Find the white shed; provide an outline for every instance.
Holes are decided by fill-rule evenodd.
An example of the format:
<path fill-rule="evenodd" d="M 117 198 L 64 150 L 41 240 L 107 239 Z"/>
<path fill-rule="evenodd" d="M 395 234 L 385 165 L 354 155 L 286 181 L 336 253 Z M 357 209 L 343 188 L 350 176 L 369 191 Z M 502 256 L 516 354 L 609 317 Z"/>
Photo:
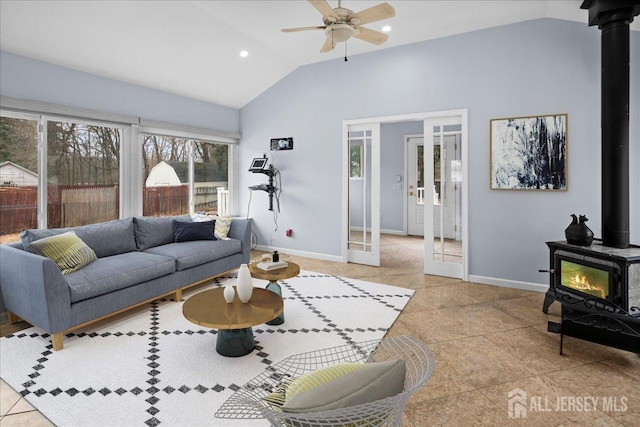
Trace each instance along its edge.
<path fill-rule="evenodd" d="M 35 173 L 11 161 L 7 161 L 0 163 L 0 186 L 38 186 L 38 175 Z"/>
<path fill-rule="evenodd" d="M 150 171 L 145 183 L 146 187 L 169 186 L 178 185 L 182 184 L 174 168 L 170 165 L 164 161 L 162 161 L 155 165 Z"/>

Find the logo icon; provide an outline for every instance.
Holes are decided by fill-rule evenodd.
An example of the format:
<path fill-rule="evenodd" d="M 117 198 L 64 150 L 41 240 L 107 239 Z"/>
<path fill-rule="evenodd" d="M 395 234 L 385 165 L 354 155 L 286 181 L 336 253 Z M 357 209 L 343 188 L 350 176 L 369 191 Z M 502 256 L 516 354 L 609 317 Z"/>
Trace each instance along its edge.
<path fill-rule="evenodd" d="M 518 419 L 527 417 L 527 393 L 519 388 L 515 388 L 508 392 L 508 417 L 511 419 Z"/>

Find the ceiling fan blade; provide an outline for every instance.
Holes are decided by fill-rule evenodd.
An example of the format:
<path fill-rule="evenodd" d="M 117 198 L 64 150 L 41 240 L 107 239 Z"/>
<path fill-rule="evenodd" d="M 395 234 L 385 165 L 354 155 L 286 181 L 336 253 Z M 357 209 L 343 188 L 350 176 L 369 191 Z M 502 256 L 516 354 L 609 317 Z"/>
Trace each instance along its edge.
<path fill-rule="evenodd" d="M 366 28 L 362 27 L 356 27 L 358 31 L 352 36 L 364 41 L 378 45 L 382 44 L 388 39 L 388 35 L 384 33 Z"/>
<path fill-rule="evenodd" d="M 328 36 L 327 37 L 320 51 L 321 53 L 325 53 L 330 51 L 334 49 L 335 45 L 333 42 L 333 41 L 332 37 Z"/>
<path fill-rule="evenodd" d="M 283 29 L 280 31 L 285 32 L 292 32 L 303 31 L 321 29 L 323 30 L 327 27 L 325 26 L 310 26 L 308 27 L 302 27 Z"/>
<path fill-rule="evenodd" d="M 326 0 L 308 0 L 309 3 L 315 8 L 325 17 L 334 17 L 337 21 L 338 17 Z"/>
<path fill-rule="evenodd" d="M 353 22 L 353 24 L 358 25 L 363 25 L 369 23 L 374 22 L 393 17 L 395 16 L 395 10 L 389 3 L 383 3 L 378 5 L 361 11 L 354 14 L 349 17 L 349 19 L 357 18 L 360 21 L 356 22 Z"/>

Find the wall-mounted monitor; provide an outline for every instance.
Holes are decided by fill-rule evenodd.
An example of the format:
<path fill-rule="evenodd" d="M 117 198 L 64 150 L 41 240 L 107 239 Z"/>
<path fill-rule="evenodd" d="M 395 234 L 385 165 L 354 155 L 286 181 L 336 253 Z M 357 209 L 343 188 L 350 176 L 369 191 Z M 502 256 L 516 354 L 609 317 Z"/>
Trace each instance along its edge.
<path fill-rule="evenodd" d="M 291 137 L 287 137 L 283 138 L 274 138 L 270 140 L 270 150 L 274 151 L 275 150 L 292 150 L 293 148 L 293 138 Z"/>
<path fill-rule="evenodd" d="M 254 172 L 260 172 L 268 168 L 268 163 L 267 165 L 268 159 L 263 157 L 264 158 L 254 158 L 249 169 L 249 171 Z"/>

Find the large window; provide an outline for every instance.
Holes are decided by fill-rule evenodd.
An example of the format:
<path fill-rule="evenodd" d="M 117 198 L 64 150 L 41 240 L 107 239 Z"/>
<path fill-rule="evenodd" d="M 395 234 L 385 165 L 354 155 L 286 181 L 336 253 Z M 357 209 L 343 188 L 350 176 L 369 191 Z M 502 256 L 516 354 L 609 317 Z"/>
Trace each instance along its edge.
<path fill-rule="evenodd" d="M 0 116 L 0 244 L 19 240 L 18 233 L 24 229 L 37 227 L 38 187 L 38 122 L 36 118 L 32 119 L 4 116 Z"/>
<path fill-rule="evenodd" d="M 47 113 L 26 112 L 30 106 L 28 101 L 4 101 L 17 106 L 3 105 L 0 115 L 0 243 L 18 241 L 20 232 L 28 228 L 62 228 L 100 222 L 136 215 L 175 215 L 198 212 L 228 216 L 233 213 L 231 200 L 237 135 L 180 125 L 174 131 L 167 123 L 126 116 L 58 106 L 54 104 L 33 103 L 33 109 L 45 108 Z"/>
<path fill-rule="evenodd" d="M 121 130 L 117 128 L 70 122 L 47 121 L 47 224 L 49 228 L 67 227 L 107 221 L 119 218 L 119 187 Z"/>
<path fill-rule="evenodd" d="M 227 209 L 229 193 L 229 145 L 212 142 L 148 134 L 143 134 L 143 162 L 144 172 L 143 195 L 143 215 L 150 216 L 174 215 L 195 212 L 225 215 L 229 213 Z"/>

